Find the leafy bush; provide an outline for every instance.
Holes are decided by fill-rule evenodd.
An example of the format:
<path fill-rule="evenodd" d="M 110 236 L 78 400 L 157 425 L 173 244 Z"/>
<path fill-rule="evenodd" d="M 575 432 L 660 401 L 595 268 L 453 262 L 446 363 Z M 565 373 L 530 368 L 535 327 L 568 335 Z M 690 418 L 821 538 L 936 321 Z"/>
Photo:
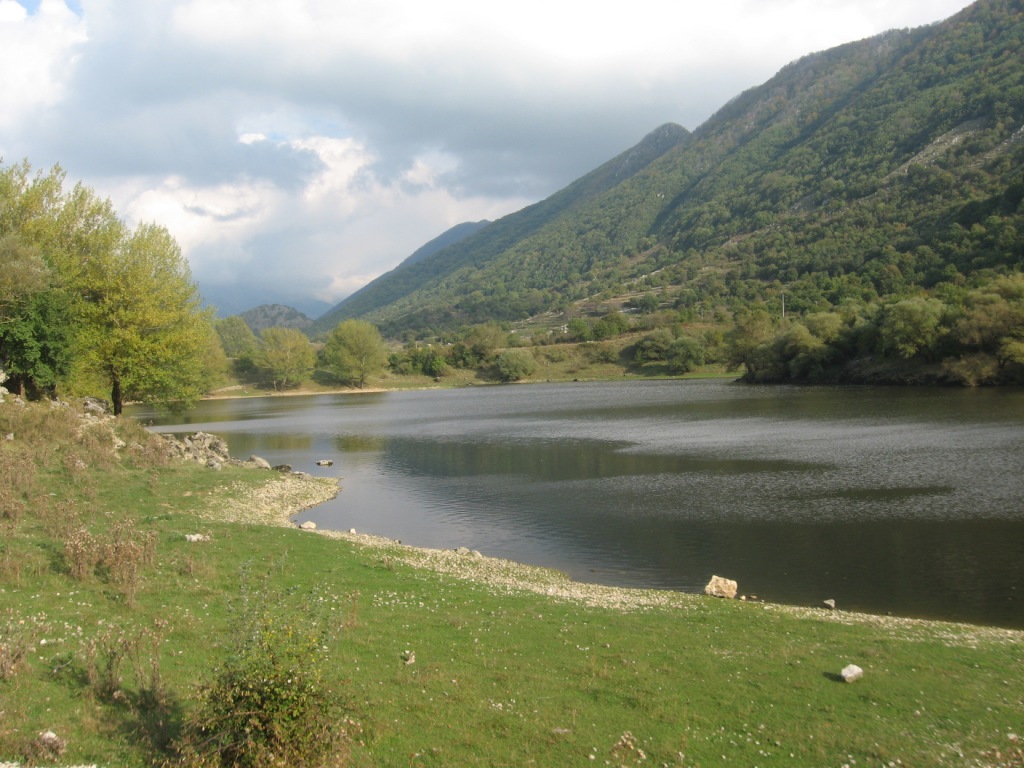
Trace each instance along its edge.
<path fill-rule="evenodd" d="M 509 349 L 500 353 L 495 360 L 495 366 L 502 381 L 509 382 L 517 381 L 527 377 L 537 370 L 537 361 L 530 352 L 520 349 Z"/>
<path fill-rule="evenodd" d="M 672 373 L 677 374 L 686 373 L 691 371 L 698 366 L 705 365 L 705 352 L 704 345 L 701 340 L 683 336 L 672 342 L 667 351 L 665 358 L 668 370 Z"/>
<path fill-rule="evenodd" d="M 618 361 L 620 352 L 617 348 L 610 344 L 588 342 L 580 347 L 583 355 L 587 361 L 593 364 L 602 363 L 612 364 Z"/>
<path fill-rule="evenodd" d="M 290 592 L 275 598 L 264 589 L 254 591 L 244 588 L 232 632 L 234 647 L 226 662 L 199 691 L 197 705 L 190 714 L 176 747 L 180 758 L 175 764 L 195 768 L 212 766 L 246 768 L 261 768 L 278 765 L 305 768 L 341 765 L 346 761 L 344 742 L 346 735 L 338 697 L 325 682 L 323 671 L 332 637 L 325 615 L 320 612 L 333 601 L 316 593 L 304 595 L 301 605 L 291 605 L 286 597 L 297 597 Z"/>

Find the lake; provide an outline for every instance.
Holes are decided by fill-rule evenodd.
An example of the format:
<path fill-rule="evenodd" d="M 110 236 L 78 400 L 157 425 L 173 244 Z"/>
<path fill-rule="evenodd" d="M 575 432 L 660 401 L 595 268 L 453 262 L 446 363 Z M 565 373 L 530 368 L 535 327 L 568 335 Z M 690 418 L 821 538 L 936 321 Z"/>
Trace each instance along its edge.
<path fill-rule="evenodd" d="M 205 401 L 182 418 L 131 408 L 129 412 L 163 432 L 209 431 L 225 438 L 234 457 L 257 455 L 304 471 L 341 478 L 339 497 L 297 517 L 327 528 L 374 533 L 426 548 L 468 547 L 489 555 L 555 568 L 579 581 L 700 592 L 713 573 L 738 580 L 741 593 L 776 602 L 815 606 L 832 597 L 839 608 L 1024 628 L 1024 394 L 1021 390 L 846 387 L 757 387 L 720 380 L 679 381 L 540 384 L 420 391 Z M 317 459 L 333 459 L 330 469 L 314 466 Z"/>

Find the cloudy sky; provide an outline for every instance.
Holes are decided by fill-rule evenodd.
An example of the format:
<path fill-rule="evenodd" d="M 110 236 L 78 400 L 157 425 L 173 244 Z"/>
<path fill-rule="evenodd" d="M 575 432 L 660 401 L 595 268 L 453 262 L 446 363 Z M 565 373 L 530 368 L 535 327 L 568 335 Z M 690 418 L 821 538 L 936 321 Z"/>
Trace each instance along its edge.
<path fill-rule="evenodd" d="M 226 315 L 263 303 L 287 303 L 315 316 L 395 265 L 424 243 L 458 222 L 497 218 L 545 197 L 639 141 L 645 134 L 669 120 L 694 130 L 732 96 L 767 79 L 783 65 L 805 54 L 895 28 L 914 27 L 945 19 L 969 4 L 968 0 L 642 0 L 599 4 L 569 0 L 10 0 L 0 0 L 0 153 L 5 164 L 27 159 L 38 170 L 60 163 L 71 181 L 82 181 L 103 195 L 128 222 L 157 221 L 177 238 L 205 297 Z"/>

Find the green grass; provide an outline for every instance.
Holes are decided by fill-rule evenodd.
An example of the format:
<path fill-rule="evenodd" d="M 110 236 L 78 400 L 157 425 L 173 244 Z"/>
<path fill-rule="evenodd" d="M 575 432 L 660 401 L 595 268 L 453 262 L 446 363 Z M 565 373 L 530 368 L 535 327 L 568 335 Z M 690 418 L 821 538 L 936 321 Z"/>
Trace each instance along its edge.
<path fill-rule="evenodd" d="M 1007 734 L 1024 734 L 1024 634 L 940 624 L 870 619 L 685 595 L 674 596 L 668 607 L 623 611 L 493 587 L 405 563 L 402 547 L 373 548 L 284 528 L 214 522 L 200 516 L 204 509 L 229 507 L 239 487 L 275 481 L 273 475 L 232 467 L 218 473 L 190 465 L 148 466 L 123 460 L 87 470 L 90 482 L 72 482 L 60 456 L 77 449 L 101 465 L 100 449 L 88 454 L 74 438 L 52 435 L 49 466 L 33 479 L 29 508 L 3 519 L 0 549 L 0 642 L 7 652 L 26 639 L 32 649 L 17 671 L 0 681 L 0 759 L 20 759 L 38 732 L 51 729 L 67 742 L 67 752 L 46 764 L 154 765 L 167 757 L 166 744 L 177 734 L 200 681 L 207 681 L 232 647 L 232 611 L 246 572 L 286 598 L 282 612 L 301 623 L 309 590 L 318 589 L 336 631 L 327 665 L 328 679 L 354 722 L 349 764 L 357 766 L 646 765 L 658 766 L 1023 765 L 1024 759 Z M 155 559 L 143 569 L 133 606 L 101 570 L 79 582 L 70 576 L 62 553 L 67 514 L 99 534 L 125 517 L 156 536 Z M 128 643 L 120 695 L 104 696 L 90 680 L 88 647 L 119 633 Z M 6 466 L 37 449 L 18 437 L 0 448 Z M 159 664 L 159 705 L 144 697 L 154 656 Z M 863 666 L 866 677 L 852 685 L 836 681 L 847 662 Z M 212 537 L 205 543 L 187 543 L 183 535 L 199 531 Z M 10 406 L 0 404 L 0 413 L 12 427 Z"/>

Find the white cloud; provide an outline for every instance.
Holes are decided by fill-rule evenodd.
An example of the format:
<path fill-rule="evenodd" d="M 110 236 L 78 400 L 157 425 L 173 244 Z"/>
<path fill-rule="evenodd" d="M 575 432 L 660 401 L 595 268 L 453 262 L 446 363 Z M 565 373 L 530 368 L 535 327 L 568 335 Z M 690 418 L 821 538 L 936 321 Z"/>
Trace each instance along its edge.
<path fill-rule="evenodd" d="M 26 157 L 38 168 L 61 162 L 72 180 L 81 179 L 112 199 L 124 217 L 164 223 L 181 243 L 204 292 L 235 290 L 263 301 L 314 296 L 331 303 L 391 268 L 423 243 L 461 221 L 495 218 L 550 194 L 628 147 L 661 123 L 673 120 L 693 129 L 721 105 L 801 55 L 893 28 L 937 21 L 963 8 L 969 0 L 720 0 L 714 3 L 634 0 L 627 7 L 587 6 L 556 0 L 520 0 L 515 4 L 474 0 L 305 0 L 300 3 L 253 0 L 83 0 L 80 17 L 61 0 L 42 0 L 34 14 L 12 0 L 0 0 L 0 152 L 8 161 Z"/>
<path fill-rule="evenodd" d="M 76 50 L 86 39 L 84 24 L 61 0 L 43 0 L 35 14 L 30 15 L 25 8 L 13 0 L 0 0 L 0 72 L 5 73 L 0 79 L 0 130 L 12 131 L 24 126 L 34 110 L 56 104 L 64 94 L 67 81 L 76 59 Z M 6 148 L 0 145 L 0 153 Z"/>

